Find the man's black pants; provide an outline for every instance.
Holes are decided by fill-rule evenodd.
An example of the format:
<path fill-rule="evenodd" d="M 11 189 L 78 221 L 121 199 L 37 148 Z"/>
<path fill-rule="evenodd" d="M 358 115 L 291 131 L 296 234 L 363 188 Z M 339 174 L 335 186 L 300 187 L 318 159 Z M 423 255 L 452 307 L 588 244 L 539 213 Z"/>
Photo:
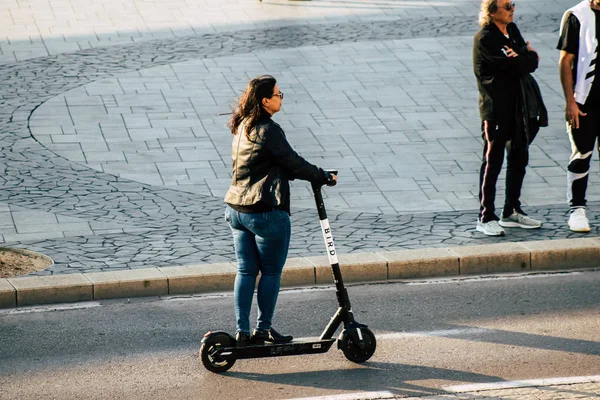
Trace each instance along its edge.
<path fill-rule="evenodd" d="M 588 115 L 579 117 L 579 129 L 571 129 L 571 125 L 567 123 L 567 130 L 571 142 L 572 152 L 568 166 L 567 171 L 568 184 L 567 195 L 570 207 L 574 208 L 587 206 L 585 197 L 587 188 L 591 157 L 597 138 L 600 134 L 600 125 L 598 119 L 598 104 L 595 108 L 591 105 L 579 106 L 580 110 Z"/>
<path fill-rule="evenodd" d="M 497 123 L 493 121 L 485 121 L 482 125 L 484 145 L 483 154 L 483 159 L 480 171 L 480 188 L 479 192 L 480 208 L 479 218 L 482 223 L 500 219 L 495 215 L 495 200 L 497 179 L 502 168 L 506 149 L 507 163 L 505 198 L 503 217 L 509 217 L 515 209 L 520 212 L 520 200 L 521 190 L 528 163 L 528 143 L 521 125 L 516 123 L 513 117 L 506 122 Z"/>

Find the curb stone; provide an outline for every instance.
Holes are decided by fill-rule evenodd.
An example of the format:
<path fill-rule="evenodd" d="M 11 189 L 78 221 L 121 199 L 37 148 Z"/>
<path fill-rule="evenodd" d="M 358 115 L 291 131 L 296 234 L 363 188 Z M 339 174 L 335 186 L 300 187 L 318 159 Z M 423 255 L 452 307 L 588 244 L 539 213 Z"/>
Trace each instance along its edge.
<path fill-rule="evenodd" d="M 387 261 L 388 273 L 388 279 L 395 279 L 416 278 L 436 276 L 460 275 L 459 256 L 449 248 L 430 248 L 428 249 L 405 250 L 389 252 L 382 252 L 378 253 Z"/>
<path fill-rule="evenodd" d="M 235 264 L 231 263 L 219 263 L 217 264 L 204 264 L 192 266 L 161 267 L 156 268 L 165 276 L 168 283 L 168 294 L 176 294 L 195 293 L 211 291 L 231 290 L 233 287 L 236 270 Z"/>
<path fill-rule="evenodd" d="M 17 306 L 16 299 L 17 301 L 16 293 L 16 289 L 11 285 L 7 279 L 0 279 L 0 308 L 12 308 Z"/>
<path fill-rule="evenodd" d="M 93 286 L 93 295 L 94 299 L 104 299 L 147 296 L 165 295 L 169 293 L 167 276 L 156 268 L 147 268 L 143 269 L 103 272 L 99 272 L 84 274 L 91 282 Z M 20 296 L 17 290 L 17 298 Z"/>
<path fill-rule="evenodd" d="M 360 282 L 429 277 L 566 269 L 600 268 L 600 237 L 586 238 L 504 243 L 481 245 L 370 253 L 342 254 L 338 255 L 345 282 Z M 46 276 L 29 276 L 0 279 L 0 309 L 30 305 L 147 296 L 224 291 L 232 290 L 236 271 L 234 262 L 188 266 L 165 267 L 95 273 Z M 282 286 L 299 286 L 331 283 L 330 265 L 326 256 L 288 258 L 282 274 Z"/>
<path fill-rule="evenodd" d="M 56 303 L 86 301 L 93 300 L 93 284 L 87 276 L 79 273 L 53 276 L 7 278 L 7 282 L 14 287 L 16 298 L 16 306 L 22 306 L 50 303 Z"/>
<path fill-rule="evenodd" d="M 522 272 L 531 270 L 531 252 L 520 243 L 513 243 L 509 242 L 475 246 L 465 246 L 454 248 L 451 250 L 459 256 L 459 271 L 460 275 L 468 275 L 486 273 L 515 272 Z"/>

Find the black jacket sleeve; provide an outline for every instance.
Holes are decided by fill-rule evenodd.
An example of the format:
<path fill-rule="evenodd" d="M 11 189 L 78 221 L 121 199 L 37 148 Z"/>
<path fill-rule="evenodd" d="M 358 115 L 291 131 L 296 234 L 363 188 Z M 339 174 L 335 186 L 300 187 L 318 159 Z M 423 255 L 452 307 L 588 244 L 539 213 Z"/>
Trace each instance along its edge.
<path fill-rule="evenodd" d="M 511 32 L 512 36 L 513 34 L 515 45 L 512 49 L 519 54 L 517 57 L 507 57 L 502 50 L 505 44 L 499 40 L 490 32 L 482 36 L 480 41 L 476 42 L 477 50 L 482 60 L 496 70 L 511 74 L 518 75 L 534 72 L 538 66 L 538 56 L 536 52 L 527 50 L 527 46 L 516 25 L 512 25 Z"/>
<path fill-rule="evenodd" d="M 325 183 L 328 177 L 322 169 L 308 162 L 295 151 L 292 148 L 287 140 L 283 131 L 277 124 L 271 123 L 266 127 L 265 136 L 265 147 L 275 162 L 285 170 L 289 179 L 299 179 L 317 183 Z"/>

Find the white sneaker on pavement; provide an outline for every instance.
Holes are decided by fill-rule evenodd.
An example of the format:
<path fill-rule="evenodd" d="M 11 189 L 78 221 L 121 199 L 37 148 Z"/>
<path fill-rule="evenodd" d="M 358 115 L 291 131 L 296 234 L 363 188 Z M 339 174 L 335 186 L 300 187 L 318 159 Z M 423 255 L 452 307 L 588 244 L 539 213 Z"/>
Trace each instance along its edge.
<path fill-rule="evenodd" d="M 476 230 L 485 234 L 489 236 L 501 236 L 505 234 L 504 230 L 498 223 L 498 221 L 494 220 L 483 223 L 479 220 L 477 222 Z"/>
<path fill-rule="evenodd" d="M 568 224 L 571 231 L 578 232 L 589 232 L 590 230 L 589 222 L 586 213 L 585 208 L 575 208 L 571 213 L 569 219 Z"/>
<path fill-rule="evenodd" d="M 511 228 L 515 227 L 527 229 L 533 229 L 540 228 L 542 224 L 541 222 L 525 215 L 516 212 L 512 212 L 514 213 L 508 217 L 503 217 L 499 222 L 499 226 Z"/>

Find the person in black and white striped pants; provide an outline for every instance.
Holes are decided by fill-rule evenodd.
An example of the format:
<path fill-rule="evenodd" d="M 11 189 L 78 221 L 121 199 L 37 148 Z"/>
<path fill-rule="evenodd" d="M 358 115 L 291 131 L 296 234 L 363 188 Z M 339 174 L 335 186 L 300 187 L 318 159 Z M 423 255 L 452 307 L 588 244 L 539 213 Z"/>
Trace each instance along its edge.
<path fill-rule="evenodd" d="M 586 195 L 591 157 L 600 131 L 599 117 L 600 103 L 600 80 L 595 80 L 599 37 L 600 37 L 600 0 L 585 0 L 566 11 L 561 22 L 561 33 L 557 47 L 560 51 L 559 72 L 566 101 L 565 118 L 572 149 L 567 171 L 567 197 L 571 211 L 568 223 L 570 230 L 577 232 L 589 232 L 591 228 L 586 213 Z"/>

